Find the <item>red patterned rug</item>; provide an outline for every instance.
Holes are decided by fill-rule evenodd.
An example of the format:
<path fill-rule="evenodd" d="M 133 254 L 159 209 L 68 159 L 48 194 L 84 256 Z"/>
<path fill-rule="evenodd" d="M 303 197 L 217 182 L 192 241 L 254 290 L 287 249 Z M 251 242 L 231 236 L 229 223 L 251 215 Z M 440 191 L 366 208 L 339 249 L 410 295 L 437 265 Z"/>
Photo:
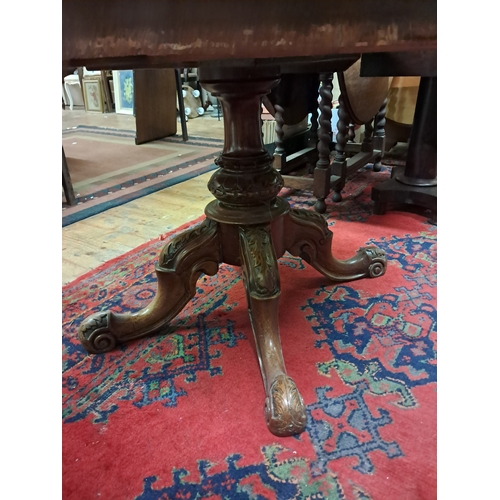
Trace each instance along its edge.
<path fill-rule="evenodd" d="M 343 203 L 329 205 L 328 221 L 334 234 L 332 251 L 337 258 L 351 257 L 360 246 L 375 245 L 387 251 L 388 267 L 384 277 L 333 285 L 300 259 L 285 254 L 279 261 L 282 291 L 280 298 L 280 328 L 286 367 L 304 397 L 308 417 L 306 431 L 297 437 L 279 438 L 268 432 L 263 414 L 264 392 L 257 361 L 240 269 L 223 264 L 216 276 L 199 279 L 197 296 L 160 336 L 135 341 L 105 355 L 87 355 L 77 340 L 77 327 L 86 315 L 107 308 L 120 312 L 137 310 L 145 306 L 155 294 L 154 262 L 171 233 L 110 262 L 63 288 L 63 499 L 271 499 L 428 500 L 436 498 L 436 339 L 436 227 L 427 223 L 427 218 L 416 213 L 390 212 L 383 216 L 372 216 L 370 194 L 372 183 L 389 178 L 387 170 L 377 174 L 365 168 L 346 186 Z M 314 201 L 309 193 L 283 191 L 293 206 L 312 208 Z"/>

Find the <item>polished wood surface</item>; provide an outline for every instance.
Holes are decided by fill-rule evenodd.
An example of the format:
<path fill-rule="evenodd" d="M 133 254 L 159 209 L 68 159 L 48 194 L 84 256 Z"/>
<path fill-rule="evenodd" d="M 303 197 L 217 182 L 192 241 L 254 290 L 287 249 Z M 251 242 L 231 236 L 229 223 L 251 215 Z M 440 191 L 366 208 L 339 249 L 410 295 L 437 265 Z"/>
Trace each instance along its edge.
<path fill-rule="evenodd" d="M 92 61 L 105 68 L 168 67 L 197 67 L 209 61 L 228 64 L 247 62 L 255 65 L 254 59 L 319 58 L 329 55 L 435 49 L 437 45 L 437 0 L 318 0 L 314 2 L 307 0 L 240 1 L 232 0 L 109 0 L 93 3 L 90 9 L 88 0 L 62 0 L 62 65 L 90 67 Z"/>

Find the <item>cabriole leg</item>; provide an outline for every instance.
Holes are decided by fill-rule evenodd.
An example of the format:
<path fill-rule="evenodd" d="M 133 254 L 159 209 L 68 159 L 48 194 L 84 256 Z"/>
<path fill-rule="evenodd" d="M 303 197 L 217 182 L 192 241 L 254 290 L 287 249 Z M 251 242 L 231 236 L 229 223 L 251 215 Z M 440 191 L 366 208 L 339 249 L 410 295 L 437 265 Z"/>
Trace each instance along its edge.
<path fill-rule="evenodd" d="M 241 256 L 250 317 L 262 376 L 266 393 L 265 412 L 267 426 L 272 433 L 278 436 L 288 436 L 300 433 L 305 429 L 306 417 L 304 402 L 293 380 L 287 376 L 281 346 L 278 324 L 278 299 L 280 292 L 278 265 L 268 226 L 249 226 L 240 228 Z"/>
<path fill-rule="evenodd" d="M 213 276 L 217 272 L 220 259 L 219 243 L 217 223 L 207 218 L 201 225 L 177 236 L 164 247 L 156 267 L 158 286 L 157 294 L 150 304 L 140 311 L 130 314 L 121 314 L 110 311 L 104 311 L 86 318 L 79 327 L 79 339 L 87 351 L 94 354 L 110 351 L 118 344 L 147 335 L 159 330 L 178 314 L 196 293 L 196 282 L 202 273 Z"/>

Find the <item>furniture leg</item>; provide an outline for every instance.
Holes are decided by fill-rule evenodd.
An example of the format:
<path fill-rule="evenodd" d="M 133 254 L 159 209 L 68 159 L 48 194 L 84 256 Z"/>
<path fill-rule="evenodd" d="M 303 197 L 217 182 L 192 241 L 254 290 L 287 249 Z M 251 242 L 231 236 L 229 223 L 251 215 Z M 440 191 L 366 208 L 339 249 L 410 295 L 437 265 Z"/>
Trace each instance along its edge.
<path fill-rule="evenodd" d="M 320 113 L 318 134 L 318 160 L 314 172 L 314 177 L 313 194 L 317 199 L 314 208 L 317 212 L 322 213 L 326 212 L 326 206 L 325 199 L 330 192 L 330 178 L 331 174 L 330 165 L 330 145 L 332 138 L 332 129 L 331 125 L 332 111 L 332 87 L 333 73 L 320 73 L 321 86 L 319 92 L 321 99 L 319 105 Z"/>
<path fill-rule="evenodd" d="M 377 155 L 373 164 L 373 171 L 377 172 L 381 171 L 382 167 L 381 160 L 383 156 L 385 148 L 385 135 L 386 115 L 387 99 L 385 99 L 379 111 L 375 117 L 375 129 L 373 141 L 373 152 Z"/>
<path fill-rule="evenodd" d="M 265 408 L 266 423 L 273 434 L 280 436 L 288 436 L 302 432 L 306 424 L 306 414 L 303 400 L 294 382 L 286 373 L 282 352 L 278 326 L 278 299 L 280 292 L 280 286 L 277 260 L 273 245 L 270 229 L 268 225 L 240 227 L 240 239 L 243 273 L 252 327 L 256 344 L 259 363 L 266 393 Z"/>
<path fill-rule="evenodd" d="M 373 150 L 373 120 L 366 123 L 365 126 L 364 136 L 361 150 L 364 152 L 372 152 Z"/>
<path fill-rule="evenodd" d="M 311 111 L 311 126 L 309 130 L 308 147 L 312 149 L 311 155 L 308 160 L 307 166 L 309 174 L 314 175 L 315 164 L 316 164 L 318 157 L 318 129 L 319 125 L 318 120 L 318 114 L 317 99 L 315 96 L 314 101 L 314 105 Z"/>
<path fill-rule="evenodd" d="M 354 142 L 355 138 L 355 126 L 353 122 L 349 123 L 348 132 L 348 136 L 347 138 L 349 142 Z"/>
<path fill-rule="evenodd" d="M 275 143 L 276 147 L 274 153 L 274 168 L 280 171 L 282 170 L 286 163 L 286 155 L 283 141 L 284 133 L 283 129 L 284 121 L 283 117 L 284 109 L 279 103 L 274 104 L 275 111 L 275 115 L 274 117 L 276 122 L 275 131 Z"/>
<path fill-rule="evenodd" d="M 312 146 L 317 147 L 318 137 L 318 113 L 317 106 L 315 106 L 311 111 L 311 126 L 309 131 L 308 144 L 310 146 Z M 316 105 L 317 103 L 315 99 Z"/>
<path fill-rule="evenodd" d="M 333 174 L 338 175 L 340 179 L 336 186 L 331 201 L 338 202 L 342 201 L 341 191 L 345 185 L 347 168 L 346 151 L 345 152 L 348 133 L 348 125 L 350 118 L 345 108 L 344 99 L 342 94 L 339 95 L 339 100 L 337 130 L 334 160 L 332 164 L 332 170 Z"/>
<path fill-rule="evenodd" d="M 180 118 L 182 133 L 183 141 L 188 141 L 188 134 L 187 130 L 185 110 L 183 97 L 182 92 L 182 85 L 180 71 L 179 69 L 175 69 L 176 88 L 177 92 L 179 110 Z"/>
<path fill-rule="evenodd" d="M 437 207 L 437 77 L 422 77 L 420 83 L 407 157 L 406 166 L 393 168 L 391 179 L 376 185 L 372 189 L 371 198 L 375 202 L 374 213 L 380 215 L 385 213 L 389 204 L 414 204 L 431 210 L 435 220 Z"/>

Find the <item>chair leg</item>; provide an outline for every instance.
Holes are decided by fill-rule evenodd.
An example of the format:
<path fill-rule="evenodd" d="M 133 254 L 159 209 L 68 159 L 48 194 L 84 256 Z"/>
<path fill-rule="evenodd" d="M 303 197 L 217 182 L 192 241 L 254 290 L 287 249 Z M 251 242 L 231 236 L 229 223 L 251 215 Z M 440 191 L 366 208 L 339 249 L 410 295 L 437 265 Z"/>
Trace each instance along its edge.
<path fill-rule="evenodd" d="M 286 156 L 283 139 L 284 137 L 284 132 L 283 127 L 284 123 L 283 116 L 284 110 L 282 106 L 277 102 L 274 107 L 275 107 L 275 142 L 276 147 L 274 153 L 274 167 L 280 172 L 286 165 Z"/>

